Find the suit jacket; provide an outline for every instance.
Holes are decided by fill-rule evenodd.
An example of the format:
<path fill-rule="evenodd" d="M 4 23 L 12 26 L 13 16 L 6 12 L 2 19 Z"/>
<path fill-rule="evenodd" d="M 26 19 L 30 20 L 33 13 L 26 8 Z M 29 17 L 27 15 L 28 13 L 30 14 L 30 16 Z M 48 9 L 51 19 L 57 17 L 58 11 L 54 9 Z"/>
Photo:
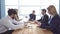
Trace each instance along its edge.
<path fill-rule="evenodd" d="M 34 14 L 30 14 L 29 17 L 30 15 L 30 19 L 28 19 L 32 21 L 32 19 L 35 20 L 36 19 L 36 15 Z"/>
<path fill-rule="evenodd" d="M 42 16 L 40 20 L 37 20 L 42 23 L 40 27 L 42 28 L 46 28 L 44 26 L 48 25 L 49 18 L 47 14 L 43 16 L 43 20 L 42 18 Z"/>
<path fill-rule="evenodd" d="M 46 29 L 50 30 L 51 31 L 55 34 L 60 34 L 60 19 L 59 15 L 55 15 L 50 22 L 50 23 L 47 27 L 46 25 Z"/>

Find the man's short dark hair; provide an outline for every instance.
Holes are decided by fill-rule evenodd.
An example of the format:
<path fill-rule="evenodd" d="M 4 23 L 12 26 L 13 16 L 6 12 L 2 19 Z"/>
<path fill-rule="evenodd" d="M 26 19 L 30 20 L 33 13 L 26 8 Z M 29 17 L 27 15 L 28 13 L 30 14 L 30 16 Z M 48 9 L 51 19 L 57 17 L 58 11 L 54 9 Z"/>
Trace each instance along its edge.
<path fill-rule="evenodd" d="M 8 12 L 9 17 L 10 15 L 14 14 L 14 15 L 18 13 L 13 9 L 9 9 Z"/>
<path fill-rule="evenodd" d="M 42 9 L 43 12 L 46 12 L 46 9 Z"/>

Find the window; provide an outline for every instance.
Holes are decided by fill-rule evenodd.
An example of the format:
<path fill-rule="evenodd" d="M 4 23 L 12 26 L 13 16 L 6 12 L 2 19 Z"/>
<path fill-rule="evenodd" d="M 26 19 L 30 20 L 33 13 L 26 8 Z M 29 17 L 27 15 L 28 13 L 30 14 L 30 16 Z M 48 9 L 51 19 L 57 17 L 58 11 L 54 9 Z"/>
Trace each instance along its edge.
<path fill-rule="evenodd" d="M 20 11 L 18 11 L 19 16 L 26 16 L 30 14 L 34 10 L 36 11 L 36 15 L 37 15 L 36 19 L 39 19 L 41 17 L 41 9 L 46 9 L 49 5 L 55 5 L 56 8 L 58 13 L 59 13 L 59 0 L 5 0 L 5 8 L 7 9 L 5 11 L 6 11 L 6 15 L 7 15 L 7 11 L 9 8 L 16 8 Z M 40 16 L 39 16 L 40 15 Z M 38 18 L 39 17 L 39 18 Z"/>
<path fill-rule="evenodd" d="M 6 16 L 7 14 L 8 9 L 15 8 L 19 9 L 18 8 L 18 0 L 5 0 L 5 12 Z"/>

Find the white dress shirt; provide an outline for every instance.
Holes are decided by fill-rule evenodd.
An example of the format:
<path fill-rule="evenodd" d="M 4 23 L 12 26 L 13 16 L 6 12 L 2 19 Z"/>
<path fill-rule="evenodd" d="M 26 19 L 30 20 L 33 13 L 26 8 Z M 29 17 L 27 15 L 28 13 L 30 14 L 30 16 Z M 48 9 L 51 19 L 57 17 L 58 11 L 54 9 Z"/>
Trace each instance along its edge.
<path fill-rule="evenodd" d="M 42 21 L 44 18 L 44 14 L 42 17 Z"/>
<path fill-rule="evenodd" d="M 51 15 L 49 20 L 48 23 L 49 25 L 51 21 L 54 16 L 52 15 Z"/>
<path fill-rule="evenodd" d="M 14 21 L 11 20 L 13 19 L 8 16 L 6 16 L 6 17 L 1 19 L 0 22 L 0 33 L 6 32 L 8 30 L 13 30 L 20 29 L 24 28 L 24 22 L 20 22 L 20 24 L 16 25 L 15 26 L 12 22 Z"/>

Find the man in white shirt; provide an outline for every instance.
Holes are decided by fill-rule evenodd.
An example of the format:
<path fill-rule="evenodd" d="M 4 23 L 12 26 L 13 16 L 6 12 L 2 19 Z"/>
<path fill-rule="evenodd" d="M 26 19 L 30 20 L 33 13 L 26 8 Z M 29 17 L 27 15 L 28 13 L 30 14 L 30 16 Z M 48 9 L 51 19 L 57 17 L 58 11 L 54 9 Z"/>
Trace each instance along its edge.
<path fill-rule="evenodd" d="M 18 25 L 13 24 L 13 20 L 15 16 L 17 13 L 14 9 L 9 9 L 8 12 L 8 16 L 6 16 L 6 17 L 1 19 L 0 22 L 0 34 L 12 34 L 13 31 L 17 29 L 22 29 L 24 27 L 24 23 L 23 22 L 20 24 L 16 24 Z"/>

